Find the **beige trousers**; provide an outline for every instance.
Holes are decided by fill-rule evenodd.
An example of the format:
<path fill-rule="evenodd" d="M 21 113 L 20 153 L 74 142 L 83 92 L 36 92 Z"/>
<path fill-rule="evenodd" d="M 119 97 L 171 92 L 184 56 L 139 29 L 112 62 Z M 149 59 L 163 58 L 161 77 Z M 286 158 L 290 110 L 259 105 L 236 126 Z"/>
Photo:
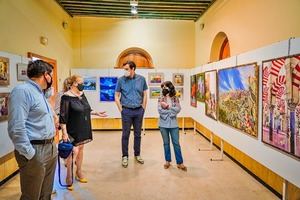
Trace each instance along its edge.
<path fill-rule="evenodd" d="M 19 154 L 19 152 L 15 150 L 15 155 L 17 162 L 19 166 L 20 175 L 21 195 L 20 200 L 50 200 L 53 187 L 53 183 L 54 179 L 57 156 L 57 150 L 56 146 L 53 142 L 52 144 L 37 145 L 33 145 L 34 149 L 35 149 L 36 153 L 33 158 L 29 160 L 24 156 Z"/>

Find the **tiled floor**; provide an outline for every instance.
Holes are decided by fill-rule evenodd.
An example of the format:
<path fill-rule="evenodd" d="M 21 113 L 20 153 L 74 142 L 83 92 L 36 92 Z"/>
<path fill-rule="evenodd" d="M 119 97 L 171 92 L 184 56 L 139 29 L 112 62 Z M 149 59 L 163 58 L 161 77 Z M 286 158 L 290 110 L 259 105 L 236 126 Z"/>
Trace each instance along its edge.
<path fill-rule="evenodd" d="M 122 168 L 121 163 L 121 150 L 120 143 L 121 133 L 119 132 L 95 132 L 94 137 L 94 141 L 86 145 L 85 149 L 84 170 L 89 182 L 85 184 L 76 182 L 74 191 L 69 191 L 59 188 L 56 180 L 57 194 L 53 195 L 53 199 L 62 200 L 153 200 L 260 200 L 278 199 L 277 197 L 243 170 L 231 160 L 225 156 L 223 162 L 211 162 L 209 158 L 219 156 L 219 151 L 215 149 L 211 152 L 207 151 L 198 151 L 198 147 L 208 147 L 208 142 L 199 135 L 194 135 L 192 131 L 188 131 L 187 135 L 181 134 L 181 144 L 184 158 L 188 171 L 184 172 L 177 169 L 174 161 L 172 167 L 167 170 L 163 168 L 164 161 L 162 141 L 159 131 L 147 131 L 145 136 L 142 139 L 142 156 L 145 160 L 145 164 L 141 165 L 134 162 L 133 156 L 130 157 L 128 169 Z M 15 200 L 20 197 L 19 176 L 17 176 L 0 188 L 0 200 Z M 131 136 L 130 147 L 130 155 L 133 155 L 132 147 L 133 141 Z"/>

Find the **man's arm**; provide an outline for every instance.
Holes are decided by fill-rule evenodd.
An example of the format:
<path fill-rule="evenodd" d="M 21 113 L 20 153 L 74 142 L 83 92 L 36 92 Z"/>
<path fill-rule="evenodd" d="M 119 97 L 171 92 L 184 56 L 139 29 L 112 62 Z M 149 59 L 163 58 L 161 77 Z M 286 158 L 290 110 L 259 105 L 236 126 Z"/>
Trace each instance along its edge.
<path fill-rule="evenodd" d="M 122 110 L 122 106 L 120 101 L 121 93 L 119 92 L 115 92 L 115 101 L 118 108 L 121 113 Z"/>
<path fill-rule="evenodd" d="M 145 110 L 146 110 L 147 100 L 147 90 L 144 90 L 143 95 L 143 101 L 142 106 L 144 109 Z"/>

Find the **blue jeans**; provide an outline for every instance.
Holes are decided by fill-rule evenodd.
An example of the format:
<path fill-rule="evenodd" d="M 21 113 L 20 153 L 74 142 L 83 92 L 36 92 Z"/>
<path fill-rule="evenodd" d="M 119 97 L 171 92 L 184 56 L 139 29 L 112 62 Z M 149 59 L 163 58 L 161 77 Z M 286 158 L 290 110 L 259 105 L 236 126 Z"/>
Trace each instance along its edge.
<path fill-rule="evenodd" d="M 171 162 L 171 158 L 170 143 L 170 135 L 171 137 L 171 138 L 174 149 L 176 161 L 177 164 L 182 164 L 183 162 L 183 161 L 180 144 L 179 143 L 179 128 L 166 128 L 160 127 L 161 134 L 163 139 L 164 147 L 165 159 L 167 162 Z"/>
<path fill-rule="evenodd" d="M 139 108 L 133 109 L 127 108 L 123 108 L 121 113 L 122 117 L 122 157 L 127 156 L 128 156 L 128 148 L 130 132 L 131 127 L 133 124 L 134 132 L 134 153 L 135 157 L 140 155 L 141 137 L 142 122 L 143 122 L 144 109 L 141 107 Z"/>

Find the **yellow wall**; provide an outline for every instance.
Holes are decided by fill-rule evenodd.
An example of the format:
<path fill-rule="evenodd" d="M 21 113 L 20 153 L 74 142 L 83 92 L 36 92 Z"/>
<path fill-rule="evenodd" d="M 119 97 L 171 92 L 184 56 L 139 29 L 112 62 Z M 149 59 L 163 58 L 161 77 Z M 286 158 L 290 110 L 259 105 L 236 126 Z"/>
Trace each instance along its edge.
<path fill-rule="evenodd" d="M 0 37 L 0 51 L 3 51 L 15 54 L 22 55 L 27 57 L 27 52 L 32 52 L 38 54 L 57 60 L 58 68 L 58 78 L 65 78 L 69 73 L 69 69 L 72 65 L 72 43 L 71 30 L 72 20 L 59 6 L 54 0 L 0 0 L 0 22 L 1 26 Z M 48 45 L 44 46 L 40 44 L 40 36 L 44 36 L 48 38 Z M 70 25 L 68 29 L 63 29 L 62 24 L 63 21 L 67 21 Z"/>
<path fill-rule="evenodd" d="M 300 19 L 299 14 L 300 4 L 300 0 L 221 0 L 217 0 L 213 6 L 195 23 L 196 47 L 195 45 L 196 59 L 195 64 L 198 66 L 205 64 L 209 62 L 211 47 L 214 38 L 218 33 L 222 31 L 226 33 L 229 40 L 231 55 L 235 55 L 279 41 L 285 40 L 291 37 L 300 37 Z M 201 22 L 205 24 L 204 28 L 201 32 L 200 27 Z"/>
<path fill-rule="evenodd" d="M 194 60 L 195 60 L 194 54 L 195 38 L 194 21 L 188 21 L 163 20 L 137 19 L 121 19 L 84 17 L 86 18 L 74 18 L 73 37 L 73 43 L 74 53 L 73 57 L 74 61 L 74 67 L 109 68 L 115 67 L 117 58 L 122 51 L 131 47 L 138 47 L 147 51 L 152 57 L 155 68 L 191 68 L 195 66 Z"/>

